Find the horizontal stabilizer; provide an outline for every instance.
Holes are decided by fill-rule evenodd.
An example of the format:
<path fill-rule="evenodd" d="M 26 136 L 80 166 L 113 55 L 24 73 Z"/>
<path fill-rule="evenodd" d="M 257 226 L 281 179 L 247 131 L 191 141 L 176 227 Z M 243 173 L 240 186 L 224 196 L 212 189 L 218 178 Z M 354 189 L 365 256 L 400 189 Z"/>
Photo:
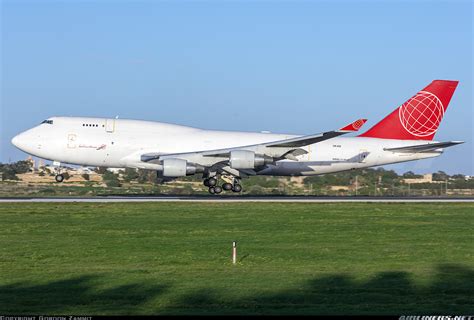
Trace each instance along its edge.
<path fill-rule="evenodd" d="M 412 153 L 429 152 L 434 151 L 441 148 L 444 148 L 464 143 L 463 141 L 449 141 L 447 142 L 443 142 L 431 143 L 419 145 L 408 146 L 392 148 L 386 148 L 383 150 L 387 151 L 400 152 Z"/>

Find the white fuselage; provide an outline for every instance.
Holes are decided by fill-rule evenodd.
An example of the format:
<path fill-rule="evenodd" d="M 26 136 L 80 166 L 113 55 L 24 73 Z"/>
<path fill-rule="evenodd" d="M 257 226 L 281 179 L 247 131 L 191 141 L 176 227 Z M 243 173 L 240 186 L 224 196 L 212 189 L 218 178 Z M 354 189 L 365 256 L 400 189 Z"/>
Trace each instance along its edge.
<path fill-rule="evenodd" d="M 281 140 L 296 137 L 296 135 L 263 133 L 205 130 L 190 127 L 150 121 L 115 119 L 70 117 L 53 117 L 48 120 L 53 123 L 43 123 L 16 136 L 12 141 L 20 149 L 35 156 L 59 162 L 90 166 L 154 169 L 140 160 L 140 156 L 147 153 L 170 154 L 238 147 Z M 426 143 L 418 140 L 400 140 L 354 137 L 338 137 L 303 147 L 308 153 L 297 157 L 299 161 L 289 160 L 282 160 L 257 173 L 267 175 L 312 175 L 421 159 L 438 156 L 442 152 L 420 153 L 397 153 L 383 149 Z"/>

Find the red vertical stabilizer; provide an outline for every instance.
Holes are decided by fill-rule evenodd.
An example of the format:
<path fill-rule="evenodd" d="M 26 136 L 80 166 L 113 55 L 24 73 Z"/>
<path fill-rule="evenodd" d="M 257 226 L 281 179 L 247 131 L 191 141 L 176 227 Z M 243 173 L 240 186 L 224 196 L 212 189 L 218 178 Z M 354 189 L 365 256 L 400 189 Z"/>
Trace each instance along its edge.
<path fill-rule="evenodd" d="M 414 140 L 432 140 L 437 130 L 459 81 L 435 80 L 432 83 L 408 100 L 386 117 L 360 136 L 361 137 L 367 137 L 389 139 Z"/>

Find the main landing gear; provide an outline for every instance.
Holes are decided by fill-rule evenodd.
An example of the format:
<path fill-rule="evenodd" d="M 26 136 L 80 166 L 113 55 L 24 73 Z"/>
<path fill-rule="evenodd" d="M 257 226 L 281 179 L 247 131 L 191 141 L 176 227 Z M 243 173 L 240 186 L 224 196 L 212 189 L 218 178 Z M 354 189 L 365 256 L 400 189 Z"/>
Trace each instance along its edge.
<path fill-rule="evenodd" d="M 63 182 L 64 180 L 64 175 L 62 174 L 57 174 L 55 177 L 55 181 L 59 183 Z"/>
<path fill-rule="evenodd" d="M 232 191 L 237 193 L 242 191 L 242 187 L 239 183 L 238 184 L 239 180 L 233 177 L 230 178 L 226 177 L 222 177 L 225 182 L 220 187 L 218 184 L 218 180 L 214 177 L 210 177 L 212 178 L 208 178 L 204 179 L 203 184 L 208 187 L 209 187 L 209 193 L 212 194 L 219 194 L 223 191 Z"/>

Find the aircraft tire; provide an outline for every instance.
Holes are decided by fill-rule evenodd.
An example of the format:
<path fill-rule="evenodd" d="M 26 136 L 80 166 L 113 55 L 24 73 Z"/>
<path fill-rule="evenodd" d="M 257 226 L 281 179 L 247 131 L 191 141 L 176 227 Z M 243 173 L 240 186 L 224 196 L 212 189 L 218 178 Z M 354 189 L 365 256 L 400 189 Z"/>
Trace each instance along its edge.
<path fill-rule="evenodd" d="M 217 185 L 217 179 L 213 178 L 209 178 L 208 180 L 209 184 L 209 186 L 213 187 Z"/>
<path fill-rule="evenodd" d="M 216 192 L 215 188 L 213 187 L 209 187 L 209 193 L 211 194 L 215 194 Z"/>
<path fill-rule="evenodd" d="M 216 186 L 215 188 L 214 186 L 215 193 L 218 194 L 219 194 L 223 191 L 221 187 L 220 186 Z"/>
<path fill-rule="evenodd" d="M 228 191 L 232 190 L 233 187 L 231 183 L 225 183 L 222 185 L 222 189 L 226 191 Z"/>
<path fill-rule="evenodd" d="M 232 189 L 233 192 L 241 192 L 242 190 L 242 186 L 239 184 L 235 184 Z"/>
<path fill-rule="evenodd" d="M 210 187 L 209 183 L 209 179 L 204 179 L 203 184 L 205 185 L 203 186 Z"/>
<path fill-rule="evenodd" d="M 55 177 L 55 181 L 59 183 L 63 182 L 64 180 L 64 176 L 61 174 L 57 174 Z"/>

